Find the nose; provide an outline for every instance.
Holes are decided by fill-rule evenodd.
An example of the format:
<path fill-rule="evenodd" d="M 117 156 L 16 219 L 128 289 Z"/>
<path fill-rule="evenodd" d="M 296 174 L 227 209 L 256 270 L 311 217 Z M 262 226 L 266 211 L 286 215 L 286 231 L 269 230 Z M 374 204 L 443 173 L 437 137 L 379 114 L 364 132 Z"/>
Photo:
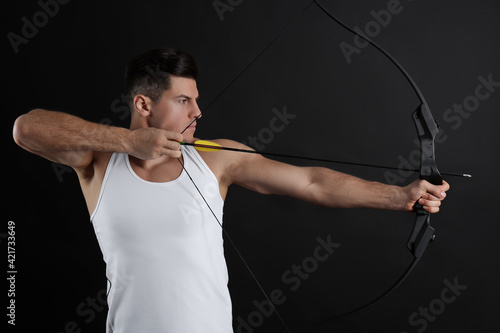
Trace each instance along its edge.
<path fill-rule="evenodd" d="M 195 102 L 194 106 L 191 112 L 191 116 L 197 119 L 201 118 L 202 114 L 202 113 L 199 107 L 197 102 Z"/>

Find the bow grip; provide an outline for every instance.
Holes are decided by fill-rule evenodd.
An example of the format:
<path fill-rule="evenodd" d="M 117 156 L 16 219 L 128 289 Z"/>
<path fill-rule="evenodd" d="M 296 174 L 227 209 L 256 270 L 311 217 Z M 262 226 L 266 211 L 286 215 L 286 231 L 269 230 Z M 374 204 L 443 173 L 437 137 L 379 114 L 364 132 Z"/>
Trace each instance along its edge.
<path fill-rule="evenodd" d="M 437 167 L 435 160 L 435 137 L 439 134 L 438 124 L 435 120 L 426 104 L 421 104 L 413 113 L 412 115 L 420 142 L 421 152 L 420 179 L 423 179 L 435 185 L 441 185 L 443 181 L 442 177 Z M 430 225 L 430 214 L 424 210 L 422 205 L 417 202 L 414 206 L 414 210 L 417 214 L 413 231 L 407 244 L 408 248 L 416 258 L 421 256 L 429 243 L 435 238 L 434 233 L 435 229 Z"/>

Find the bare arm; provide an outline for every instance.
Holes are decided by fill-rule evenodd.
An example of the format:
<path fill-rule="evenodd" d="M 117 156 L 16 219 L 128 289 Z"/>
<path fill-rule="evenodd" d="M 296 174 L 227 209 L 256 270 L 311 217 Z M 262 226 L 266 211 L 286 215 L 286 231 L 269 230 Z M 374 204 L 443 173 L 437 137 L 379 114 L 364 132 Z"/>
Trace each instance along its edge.
<path fill-rule="evenodd" d="M 324 168 L 306 168 L 310 178 L 310 184 L 306 192 L 313 200 L 317 204 L 328 206 L 333 206 L 345 208 L 367 208 L 393 210 L 412 211 L 417 200 L 423 205 L 428 212 L 435 213 L 439 211 L 439 207 L 445 196 L 445 192 L 449 187 L 447 183 L 441 186 L 436 186 L 422 180 L 417 180 L 404 187 L 389 185 L 378 182 L 364 180 L 359 178 Z"/>
<path fill-rule="evenodd" d="M 151 128 L 140 129 L 132 131 L 128 129 L 93 123 L 72 115 L 60 112 L 36 109 L 19 117 L 15 122 L 13 132 L 14 139 L 18 145 L 31 152 L 37 154 L 50 160 L 70 166 L 78 170 L 87 169 L 92 163 L 95 152 L 125 152 L 142 159 L 152 159 L 164 155 L 171 155 L 176 157 L 180 155 L 178 143 L 170 140 L 182 141 L 182 136 L 177 133 Z"/>
<path fill-rule="evenodd" d="M 365 180 L 326 168 L 316 167 L 299 167 L 271 160 L 259 155 L 242 154 L 231 157 L 237 159 L 239 165 L 238 171 L 231 174 L 231 182 L 264 194 L 286 195 L 318 205 L 341 208 L 367 208 L 410 211 L 418 200 L 428 212 L 434 213 L 438 211 L 449 185 L 445 182 L 442 186 L 436 186 L 421 180 L 417 180 L 405 187 L 391 185 Z"/>
<path fill-rule="evenodd" d="M 341 208 L 369 208 L 399 210 L 403 209 L 400 187 L 368 181 L 346 174 L 325 168 L 317 167 L 297 167 L 261 158 L 255 159 L 256 164 L 261 166 L 257 167 L 262 171 L 261 175 L 266 177 L 258 179 L 252 179 L 247 175 L 241 185 L 256 189 L 259 193 L 286 195 L 314 204 L 328 207 Z M 267 175 L 263 171 L 267 169 Z"/>
<path fill-rule="evenodd" d="M 97 151 L 114 151 L 121 152 L 126 150 L 124 143 L 127 133 L 126 129 L 96 124 L 66 113 L 36 109 L 19 117 L 15 122 L 13 132 L 14 139 L 18 145 L 27 150 L 55 162 L 61 163 L 76 168 L 80 168 L 90 164 L 93 158 L 93 153 Z"/>

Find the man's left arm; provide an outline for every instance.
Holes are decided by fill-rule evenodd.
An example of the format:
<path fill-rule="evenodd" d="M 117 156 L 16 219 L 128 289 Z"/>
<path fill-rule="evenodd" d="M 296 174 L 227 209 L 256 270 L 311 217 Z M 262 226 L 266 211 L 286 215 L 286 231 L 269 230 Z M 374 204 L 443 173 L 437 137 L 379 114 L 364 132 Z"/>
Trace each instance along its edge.
<path fill-rule="evenodd" d="M 437 213 L 442 201 L 446 196 L 446 192 L 449 188 L 449 184 L 445 182 L 439 186 L 434 185 L 424 180 L 416 180 L 406 186 L 402 187 L 394 185 L 389 185 L 378 182 L 364 180 L 356 177 L 324 168 L 305 168 L 310 182 L 305 195 L 310 198 L 309 202 L 330 207 L 353 208 L 367 208 L 393 210 L 412 211 L 414 206 L 417 201 L 423 206 L 425 210 L 431 213 Z"/>
<path fill-rule="evenodd" d="M 449 186 L 445 181 L 440 187 L 423 180 L 417 180 L 408 185 L 403 187 L 370 181 L 322 167 L 299 167 L 268 159 L 260 155 L 242 154 L 239 158 L 240 171 L 234 174 L 232 182 L 260 193 L 267 194 L 287 195 L 317 205 L 340 208 L 369 208 L 378 209 L 412 211 L 414 205 L 417 201 L 430 213 L 438 213 L 441 202 L 445 197 Z"/>

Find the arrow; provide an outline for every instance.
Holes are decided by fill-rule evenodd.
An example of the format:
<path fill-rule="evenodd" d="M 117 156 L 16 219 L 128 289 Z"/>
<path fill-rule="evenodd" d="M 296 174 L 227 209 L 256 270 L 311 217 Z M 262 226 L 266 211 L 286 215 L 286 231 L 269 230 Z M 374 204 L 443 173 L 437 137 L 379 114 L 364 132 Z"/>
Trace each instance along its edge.
<path fill-rule="evenodd" d="M 265 152 L 246 149 L 242 149 L 227 147 L 225 147 L 213 142 L 202 140 L 198 140 L 193 143 L 180 142 L 181 145 L 193 146 L 196 150 L 201 151 L 216 151 L 225 150 L 237 152 L 257 154 L 270 156 L 290 158 L 307 160 L 324 162 L 349 165 L 378 168 L 414 172 L 420 172 L 420 169 L 415 169 L 399 168 L 390 166 L 386 166 L 362 163 L 344 161 L 309 157 L 300 156 Z M 450 176 L 471 178 L 472 176 L 469 174 L 461 173 L 441 172 L 441 174 Z"/>

